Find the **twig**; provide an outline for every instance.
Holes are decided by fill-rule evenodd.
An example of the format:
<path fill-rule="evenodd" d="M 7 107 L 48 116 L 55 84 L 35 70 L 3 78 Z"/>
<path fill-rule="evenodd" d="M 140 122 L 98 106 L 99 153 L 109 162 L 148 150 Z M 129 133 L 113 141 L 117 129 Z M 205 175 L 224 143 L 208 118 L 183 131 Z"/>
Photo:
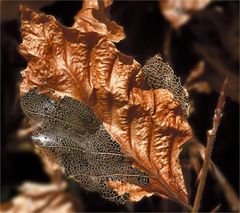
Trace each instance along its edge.
<path fill-rule="evenodd" d="M 218 211 L 221 206 L 221 204 L 218 204 L 214 209 L 209 212 L 214 213 Z"/>
<path fill-rule="evenodd" d="M 222 190 L 225 197 L 232 211 L 239 212 L 240 203 L 239 200 L 238 196 L 234 189 L 233 189 L 231 185 L 226 178 L 222 173 L 218 167 L 217 167 L 213 161 L 210 161 L 209 171 L 214 178 L 216 178 L 217 181 L 221 190 Z M 202 159 L 204 160 L 205 156 L 205 147 L 200 143 L 196 137 L 193 137 L 192 141 L 192 145 L 196 147 Z"/>
<path fill-rule="evenodd" d="M 212 173 L 217 179 L 222 191 L 224 192 L 224 196 L 226 197 L 226 201 L 227 200 L 232 211 L 239 212 L 240 203 L 238 198 L 237 194 L 227 180 L 215 164 L 212 162 L 213 171 Z"/>
<path fill-rule="evenodd" d="M 204 188 L 205 186 L 206 178 L 211 158 L 212 151 L 218 128 L 222 115 L 222 113 L 225 101 L 225 92 L 228 81 L 228 78 L 226 78 L 223 84 L 223 86 L 220 94 L 215 112 L 213 119 L 213 125 L 212 129 L 208 131 L 207 144 L 205 155 L 205 158 L 203 163 L 201 176 L 196 195 L 193 207 L 192 212 L 198 212 L 200 205 Z"/>
<path fill-rule="evenodd" d="M 172 38 L 173 30 L 171 26 L 168 26 L 170 27 L 166 30 L 164 39 L 163 48 L 163 55 L 165 59 L 169 65 L 172 65 L 171 50 Z"/>

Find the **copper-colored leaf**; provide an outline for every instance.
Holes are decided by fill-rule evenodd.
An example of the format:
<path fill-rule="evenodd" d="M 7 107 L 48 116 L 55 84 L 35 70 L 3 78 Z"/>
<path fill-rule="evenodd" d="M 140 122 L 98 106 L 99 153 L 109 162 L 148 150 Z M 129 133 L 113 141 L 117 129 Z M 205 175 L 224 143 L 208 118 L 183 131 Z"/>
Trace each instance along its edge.
<path fill-rule="evenodd" d="M 91 13 L 85 13 L 86 8 L 79 12 L 73 28 L 67 28 L 59 24 L 54 17 L 43 14 L 37 14 L 28 9 L 22 8 L 22 25 L 21 30 L 23 38 L 23 42 L 20 47 L 21 52 L 28 62 L 28 67 L 22 72 L 23 80 L 20 90 L 22 95 L 28 92 L 34 87 L 38 88 L 39 93 L 43 93 L 54 99 L 61 97 L 68 96 L 85 104 L 96 114 L 109 134 L 121 147 L 121 153 L 132 161 L 132 166 L 137 168 L 149 175 L 149 184 L 145 186 L 138 186 L 138 194 L 155 193 L 182 203 L 187 203 L 187 194 L 178 158 L 182 146 L 191 136 L 191 130 L 185 118 L 181 99 L 176 99 L 173 93 L 166 88 L 160 89 L 146 89 L 146 82 L 141 67 L 133 58 L 120 53 L 112 42 L 120 40 L 117 32 L 110 30 L 108 23 L 92 17 L 95 9 L 88 9 Z M 125 180 L 112 184 L 112 179 L 108 179 L 108 184 L 120 195 L 124 186 L 130 184 L 132 189 L 128 192 L 133 198 L 134 184 Z M 164 62 L 158 61 L 163 70 L 167 67 Z M 183 90 L 180 94 L 184 96 Z"/>
<path fill-rule="evenodd" d="M 83 8 L 91 8 L 100 9 L 100 8 L 102 5 L 102 9 L 104 9 L 108 7 L 112 4 L 112 0 L 104 0 L 100 2 L 96 0 L 90 0 L 88 1 L 83 1 Z M 99 3 L 103 4 L 101 5 L 99 7 Z"/>
<path fill-rule="evenodd" d="M 146 196 L 148 197 L 152 195 L 154 193 L 150 193 L 148 192 L 143 190 L 143 188 L 137 185 L 133 184 L 126 183 L 122 183 L 122 182 L 117 180 L 113 181 L 111 179 L 108 183 L 108 186 L 118 192 L 119 195 L 124 195 L 126 193 L 130 194 L 129 200 L 130 199 L 132 201 L 138 201 L 143 198 L 142 197 Z"/>
<path fill-rule="evenodd" d="M 75 28 L 83 32 L 96 32 L 100 34 L 101 35 L 105 35 L 112 41 L 117 42 L 125 38 L 125 35 L 122 27 L 118 25 L 113 21 L 111 21 L 106 17 L 105 12 L 105 7 L 109 7 L 110 6 L 112 2 L 109 0 L 99 1 L 95 0 L 92 0 L 88 1 L 84 1 L 83 4 L 83 9 L 79 11 L 77 15 L 75 17 L 75 22 L 73 26 Z M 98 4 L 101 3 L 100 5 Z"/>

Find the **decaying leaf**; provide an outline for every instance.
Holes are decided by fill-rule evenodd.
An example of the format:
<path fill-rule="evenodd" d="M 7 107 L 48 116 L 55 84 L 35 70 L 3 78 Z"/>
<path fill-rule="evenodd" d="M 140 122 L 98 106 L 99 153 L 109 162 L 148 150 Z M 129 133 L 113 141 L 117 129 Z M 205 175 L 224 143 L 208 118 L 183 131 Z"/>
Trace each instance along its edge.
<path fill-rule="evenodd" d="M 97 32 L 98 34 L 107 36 L 109 40 L 116 42 L 117 42 L 125 38 L 125 35 L 122 27 L 118 25 L 113 21 L 111 21 L 106 17 L 105 12 L 106 8 L 107 8 L 111 5 L 112 1 L 110 0 L 99 1 L 91 0 L 89 1 L 84 1 L 83 4 L 83 9 L 79 11 L 77 15 L 75 17 L 75 22 L 73 26 L 75 28 L 76 28 L 82 32 Z"/>
<path fill-rule="evenodd" d="M 40 127 L 34 132 L 33 139 L 44 156 L 51 156 L 53 160 L 64 168 L 67 176 L 71 177 L 78 181 L 82 187 L 91 191 L 98 191 L 104 197 L 114 201 L 124 203 L 128 198 L 127 192 L 119 195 L 105 183 L 109 180 L 120 180 L 124 182 L 129 182 L 137 184 L 143 187 L 148 185 L 149 177 L 137 169 L 132 168 L 131 160 L 120 152 L 120 146 L 114 142 L 101 123 L 90 109 L 84 104 L 68 97 L 63 98 L 59 101 L 55 101 L 44 95 L 37 94 L 34 90 L 22 97 L 21 105 L 26 115 L 34 120 Z"/>
<path fill-rule="evenodd" d="M 1 204 L 0 211 L 5 213 L 20 212 L 27 212 L 31 213 L 40 212 L 49 212 L 56 213 L 75 212 L 79 210 L 75 205 L 72 197 L 68 193 L 64 191 L 66 187 L 66 182 L 60 185 L 52 184 L 40 184 L 27 182 L 19 187 L 20 194 L 11 200 L 10 202 Z"/>
<path fill-rule="evenodd" d="M 173 27 L 177 29 L 178 28 L 185 24 L 187 22 L 188 22 L 191 17 L 191 13 L 202 9 L 208 5 L 211 0 L 161 0 L 160 3 L 160 8 L 165 18 L 170 22 Z"/>
<path fill-rule="evenodd" d="M 83 212 L 83 205 L 80 199 L 76 200 L 74 198 L 70 193 L 66 192 L 67 185 L 63 178 L 60 166 L 51 159 L 51 156 L 47 155 L 46 150 L 36 149 L 37 153 L 42 156 L 43 167 L 45 171 L 48 175 L 51 180 L 51 183 L 42 184 L 42 183 L 29 182 L 25 182 L 18 188 L 19 194 L 11 199 L 11 200 L 0 205 L 0 212 L 9 213 L 18 212 L 22 213 L 27 212 L 31 213 L 42 212 L 62 213 L 69 212 Z M 40 153 L 43 151 L 44 153 Z"/>
<path fill-rule="evenodd" d="M 196 92 L 209 94 L 211 91 L 211 90 L 210 86 L 206 80 L 204 80 L 204 75 L 206 71 L 205 70 L 205 62 L 203 61 L 199 61 L 193 68 L 190 72 L 190 73 L 187 78 L 185 82 L 184 87 L 187 88 L 188 91 L 196 91 Z"/>
<path fill-rule="evenodd" d="M 115 180 L 110 180 L 109 182 L 108 180 L 107 186 L 108 186 L 116 191 L 120 196 L 126 194 L 126 193 L 130 195 L 129 200 L 134 201 L 139 201 L 142 197 L 147 196 L 151 196 L 154 194 L 144 191 L 142 187 L 141 187 L 137 185 L 127 183 L 129 182 L 123 183 L 121 182 L 123 181 Z"/>
<path fill-rule="evenodd" d="M 43 149 L 47 150 L 65 169 L 67 174 L 77 180 L 86 189 L 99 191 L 104 197 L 121 202 L 128 200 L 140 200 L 144 195 L 149 196 L 154 193 L 181 203 L 184 205 L 188 203 L 187 194 L 178 158 L 182 146 L 191 136 L 191 130 L 186 120 L 184 102 L 186 95 L 179 83 L 171 80 L 172 70 L 161 60 L 157 57 L 154 59 L 156 66 L 142 70 L 140 65 L 133 58 L 120 53 L 112 42 L 122 39 L 122 28 L 103 17 L 104 12 L 93 8 L 86 8 L 80 11 L 75 18 L 75 24 L 70 28 L 64 27 L 57 22 L 54 17 L 43 14 L 38 14 L 26 8 L 21 8 L 22 16 L 22 25 L 21 29 L 23 41 L 20 47 L 20 52 L 28 62 L 28 67 L 22 72 L 23 80 L 20 89 L 22 97 L 22 106 L 25 113 L 39 124 L 39 128 L 33 136 L 34 141 Z M 168 73 L 164 81 L 158 74 L 154 80 L 152 74 L 157 69 L 162 69 L 164 73 Z M 156 89 L 150 85 L 159 85 Z M 157 83 L 149 84 L 152 80 Z M 37 91 L 32 89 L 37 87 Z"/>
<path fill-rule="evenodd" d="M 188 109 L 190 104 L 189 103 L 188 94 L 186 90 L 182 87 L 180 80 L 181 79 L 176 76 L 175 76 L 174 72 L 170 66 L 166 63 L 163 62 L 163 60 L 160 55 L 156 55 L 156 56 L 147 61 L 143 68 L 144 76 L 146 80 L 147 87 L 151 89 L 166 89 L 172 93 L 174 99 L 178 101 L 181 105 L 183 112 L 187 114 Z"/>

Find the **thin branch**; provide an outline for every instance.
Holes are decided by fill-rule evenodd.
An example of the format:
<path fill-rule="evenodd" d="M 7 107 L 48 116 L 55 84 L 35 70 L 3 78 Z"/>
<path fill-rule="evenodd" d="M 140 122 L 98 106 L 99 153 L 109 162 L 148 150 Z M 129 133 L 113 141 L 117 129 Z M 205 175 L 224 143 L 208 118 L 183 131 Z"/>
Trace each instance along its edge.
<path fill-rule="evenodd" d="M 209 212 L 214 213 L 218 211 L 221 206 L 221 204 L 218 204 L 214 209 Z"/>
<path fill-rule="evenodd" d="M 239 200 L 238 196 L 234 189 L 233 189 L 231 185 L 223 174 L 217 166 L 213 161 L 210 161 L 209 171 L 214 178 L 216 178 L 217 182 L 218 182 L 219 186 L 223 193 L 232 211 L 239 212 L 240 203 Z M 196 147 L 202 159 L 204 160 L 205 156 L 205 148 L 196 137 L 193 137 L 192 141 L 192 145 Z"/>
<path fill-rule="evenodd" d="M 213 119 L 213 125 L 212 129 L 208 131 L 207 144 L 205 155 L 205 158 L 203 163 L 201 175 L 197 191 L 193 207 L 192 212 L 198 212 L 202 198 L 203 191 L 205 186 L 206 178 L 208 170 L 209 165 L 211 160 L 211 156 L 216 135 L 220 122 L 225 101 L 225 92 L 228 81 L 228 78 L 226 78 L 223 84 L 223 86 L 220 94 L 215 112 Z"/>
<path fill-rule="evenodd" d="M 166 31 L 164 36 L 163 51 L 163 55 L 168 64 L 172 66 L 172 62 L 171 51 L 172 40 L 173 30 L 171 26 L 169 26 Z"/>
<path fill-rule="evenodd" d="M 226 197 L 226 201 L 227 200 L 232 211 L 239 212 L 240 203 L 237 194 L 234 190 L 230 184 L 221 172 L 216 165 L 212 162 L 213 171 L 212 173 L 217 179 L 222 191 L 224 192 L 224 196 Z"/>

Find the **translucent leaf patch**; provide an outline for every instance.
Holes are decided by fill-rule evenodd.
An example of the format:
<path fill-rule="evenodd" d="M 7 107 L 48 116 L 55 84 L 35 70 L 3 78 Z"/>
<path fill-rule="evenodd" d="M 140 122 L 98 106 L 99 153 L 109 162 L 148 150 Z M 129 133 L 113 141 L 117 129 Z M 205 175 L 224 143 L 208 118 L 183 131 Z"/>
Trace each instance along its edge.
<path fill-rule="evenodd" d="M 105 198 L 118 202 L 123 203 L 128 200 L 128 193 L 119 195 L 105 183 L 109 181 L 120 181 L 124 183 L 133 183 L 144 187 L 148 185 L 148 176 L 138 169 L 132 167 L 130 159 L 122 154 L 119 146 L 110 136 L 96 116 L 86 105 L 69 97 L 65 97 L 59 101 L 53 100 L 44 95 L 38 94 L 34 91 L 30 91 L 21 98 L 21 106 L 25 113 L 38 127 L 33 134 L 32 138 L 35 144 L 41 149 L 48 152 L 56 162 L 64 168 L 67 176 L 72 178 L 79 182 L 82 187 L 90 191 L 98 191 Z"/>

